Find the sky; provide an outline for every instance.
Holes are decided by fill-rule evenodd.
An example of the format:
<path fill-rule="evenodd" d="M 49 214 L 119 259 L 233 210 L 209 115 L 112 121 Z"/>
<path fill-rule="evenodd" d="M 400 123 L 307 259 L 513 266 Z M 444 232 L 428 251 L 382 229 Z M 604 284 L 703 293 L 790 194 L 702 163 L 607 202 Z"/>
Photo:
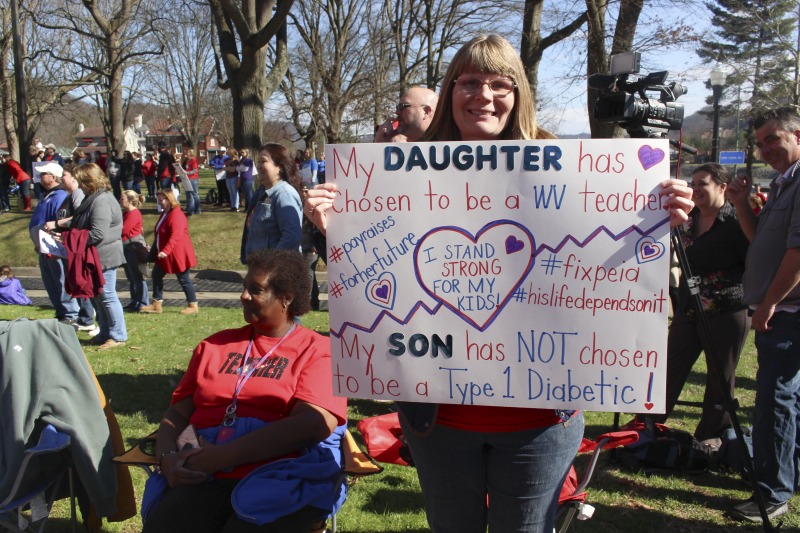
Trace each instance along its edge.
<path fill-rule="evenodd" d="M 550 67 L 570 63 L 566 57 L 558 57 L 558 53 L 568 53 L 556 50 L 550 58 L 546 56 L 539 73 L 539 88 L 544 88 L 546 101 L 541 112 L 550 121 L 548 126 L 560 135 L 576 134 L 589 132 L 588 118 L 586 106 L 585 75 L 576 74 L 573 78 L 577 78 L 579 82 L 567 83 L 563 81 L 569 74 Z M 687 117 L 706 106 L 705 100 L 711 93 L 704 85 L 714 65 L 703 65 L 694 50 L 693 44 L 681 47 L 675 46 L 649 50 L 642 53 L 642 73 L 666 70 L 670 73 L 666 82 L 676 81 L 687 87 L 687 93 L 678 98 L 678 102 L 683 104 L 685 111 L 684 116 Z M 667 9 L 663 14 L 665 18 L 685 22 L 689 20 L 696 31 L 705 33 L 710 25 L 710 13 L 702 7 L 693 13 L 687 14 L 685 10 L 675 9 Z"/>

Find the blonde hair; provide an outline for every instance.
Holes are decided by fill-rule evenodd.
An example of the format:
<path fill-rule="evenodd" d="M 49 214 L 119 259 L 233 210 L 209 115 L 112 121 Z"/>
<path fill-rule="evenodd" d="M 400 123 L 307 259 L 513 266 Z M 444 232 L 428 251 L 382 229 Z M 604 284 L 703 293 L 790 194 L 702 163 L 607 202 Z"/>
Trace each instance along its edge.
<path fill-rule="evenodd" d="M 157 194 L 162 196 L 167 199 L 170 204 L 172 208 L 178 207 L 180 205 L 171 189 L 161 189 Z"/>
<path fill-rule="evenodd" d="M 76 166 L 72 172 L 73 176 L 81 187 L 90 192 L 89 194 L 102 190 L 111 191 L 111 185 L 106 175 L 100 167 L 94 163 L 85 163 Z"/>
<path fill-rule="evenodd" d="M 504 140 L 523 140 L 555 138 L 551 133 L 537 126 L 536 121 L 535 105 L 523 65 L 518 53 L 506 39 L 498 35 L 490 34 L 477 36 L 465 44 L 455 55 L 444 77 L 438 103 L 433 119 L 421 141 L 454 141 L 461 140 L 461 134 L 454 120 L 452 106 L 453 100 L 452 96 L 455 80 L 465 72 L 502 75 L 510 77 L 516 84 L 514 105 L 506 127 L 497 138 Z"/>
<path fill-rule="evenodd" d="M 138 209 L 145 199 L 144 196 L 139 194 L 134 191 L 130 190 L 126 190 L 121 193 L 126 197 L 130 205 Z"/>

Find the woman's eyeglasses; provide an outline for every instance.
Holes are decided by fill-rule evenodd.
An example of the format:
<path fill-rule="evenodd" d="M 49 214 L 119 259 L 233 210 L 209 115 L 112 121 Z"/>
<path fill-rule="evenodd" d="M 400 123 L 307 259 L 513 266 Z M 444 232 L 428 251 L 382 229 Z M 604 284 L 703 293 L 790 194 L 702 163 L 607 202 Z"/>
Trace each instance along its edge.
<path fill-rule="evenodd" d="M 454 80 L 455 87 L 462 92 L 468 94 L 474 94 L 478 92 L 482 89 L 483 85 L 487 85 L 495 96 L 504 97 L 513 91 L 517 86 L 513 81 L 499 78 L 486 81 L 476 77 L 467 77 Z"/>

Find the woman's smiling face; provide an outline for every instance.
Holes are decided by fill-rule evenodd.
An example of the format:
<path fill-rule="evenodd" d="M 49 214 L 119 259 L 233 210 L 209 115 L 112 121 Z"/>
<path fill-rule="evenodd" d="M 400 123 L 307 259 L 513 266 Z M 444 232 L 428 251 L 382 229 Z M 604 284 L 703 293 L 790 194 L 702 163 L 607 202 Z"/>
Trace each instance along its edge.
<path fill-rule="evenodd" d="M 497 139 L 507 126 L 516 101 L 516 96 L 512 80 L 506 76 L 490 73 L 482 73 L 464 72 L 457 79 L 452 90 L 452 109 L 454 120 L 463 140 L 468 141 L 491 140 Z M 503 95 L 493 91 L 491 86 L 504 81 L 512 88 L 507 94 Z"/>

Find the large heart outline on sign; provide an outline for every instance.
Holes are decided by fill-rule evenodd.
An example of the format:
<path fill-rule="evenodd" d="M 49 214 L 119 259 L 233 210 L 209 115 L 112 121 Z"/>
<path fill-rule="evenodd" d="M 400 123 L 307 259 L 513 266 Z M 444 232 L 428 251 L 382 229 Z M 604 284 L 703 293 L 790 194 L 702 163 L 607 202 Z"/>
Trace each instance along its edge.
<path fill-rule="evenodd" d="M 414 252 L 414 268 L 418 283 L 424 291 L 466 322 L 482 332 L 489 327 L 512 298 L 515 292 L 534 266 L 535 239 L 528 229 L 515 221 L 499 220 L 488 223 L 474 235 L 462 228 L 454 226 L 434 227 L 419 239 Z M 482 294 L 476 289 L 487 289 L 489 294 Z"/>

